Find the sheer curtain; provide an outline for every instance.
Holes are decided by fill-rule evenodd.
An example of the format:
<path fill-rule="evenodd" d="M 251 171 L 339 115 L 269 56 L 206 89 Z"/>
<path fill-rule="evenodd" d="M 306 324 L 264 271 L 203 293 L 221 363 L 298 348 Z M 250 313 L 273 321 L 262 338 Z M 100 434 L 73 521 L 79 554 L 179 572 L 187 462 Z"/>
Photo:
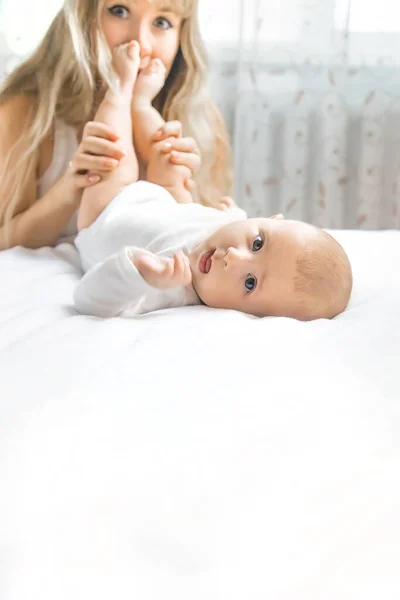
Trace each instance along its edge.
<path fill-rule="evenodd" d="M 400 9 L 395 0 L 270 0 L 199 0 L 201 26 L 209 51 L 211 67 L 210 88 L 227 122 L 233 144 L 235 165 L 235 197 L 251 216 L 284 213 L 287 218 L 303 219 L 325 227 L 338 228 L 398 228 L 400 223 Z M 62 2 L 58 0 L 20 0 L 17 7 L 14 0 L 0 0 L 0 76 L 33 48 Z"/>
<path fill-rule="evenodd" d="M 204 27 L 212 62 L 212 89 L 228 122 L 234 148 L 235 164 L 236 198 L 250 215 L 267 215 L 282 212 L 287 218 L 302 219 L 330 228 L 399 228 L 400 220 L 400 9 L 393 0 L 290 0 L 234 0 L 225 5 L 222 0 L 200 0 Z"/>

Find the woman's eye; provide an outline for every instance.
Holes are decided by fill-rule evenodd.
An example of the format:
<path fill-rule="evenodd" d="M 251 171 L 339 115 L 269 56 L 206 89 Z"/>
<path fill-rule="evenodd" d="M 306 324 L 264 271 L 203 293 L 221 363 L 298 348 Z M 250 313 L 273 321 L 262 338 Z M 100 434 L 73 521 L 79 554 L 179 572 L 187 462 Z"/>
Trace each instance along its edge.
<path fill-rule="evenodd" d="M 128 9 L 124 6 L 120 5 L 114 5 L 108 9 L 109 13 L 114 16 L 119 18 L 123 18 L 127 16 L 129 13 Z"/>
<path fill-rule="evenodd" d="M 172 27 L 172 25 L 170 21 L 167 18 L 163 17 L 159 17 L 155 19 L 154 23 L 156 27 L 162 29 L 166 30 Z"/>
<path fill-rule="evenodd" d="M 257 252 L 258 251 L 263 247 L 264 243 L 263 237 L 259 235 L 259 236 L 256 237 L 253 243 L 252 250 L 253 252 Z"/>
<path fill-rule="evenodd" d="M 250 274 L 246 277 L 245 284 L 246 292 L 248 293 L 252 291 L 256 288 L 257 282 L 256 277 Z"/>

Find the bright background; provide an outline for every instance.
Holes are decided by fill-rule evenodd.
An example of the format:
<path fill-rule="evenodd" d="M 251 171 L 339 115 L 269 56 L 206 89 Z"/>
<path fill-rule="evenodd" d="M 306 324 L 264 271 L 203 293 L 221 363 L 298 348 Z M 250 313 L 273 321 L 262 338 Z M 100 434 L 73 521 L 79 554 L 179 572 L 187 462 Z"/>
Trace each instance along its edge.
<path fill-rule="evenodd" d="M 282 212 L 288 217 L 305 219 L 326 227 L 361 228 L 392 228 L 400 226 L 400 4 L 391 0 L 231 0 L 200 0 L 200 18 L 211 61 L 210 88 L 227 121 L 234 147 L 235 165 L 235 196 L 251 216 Z M 0 0 L 0 74 L 8 71 L 35 47 L 62 3 L 54 0 Z"/>

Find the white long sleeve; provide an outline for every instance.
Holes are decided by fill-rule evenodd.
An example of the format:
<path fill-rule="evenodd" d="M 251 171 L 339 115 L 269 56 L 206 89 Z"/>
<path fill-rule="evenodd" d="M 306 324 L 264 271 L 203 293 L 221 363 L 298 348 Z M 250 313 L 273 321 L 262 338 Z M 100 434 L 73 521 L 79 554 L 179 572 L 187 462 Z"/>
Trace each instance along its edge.
<path fill-rule="evenodd" d="M 145 281 L 131 261 L 129 257 L 137 253 L 143 254 L 148 251 L 132 247 L 125 247 L 121 251 L 110 256 L 103 262 L 97 264 L 87 271 L 74 290 L 74 302 L 77 311 L 82 314 L 107 318 L 117 316 L 129 317 L 166 308 L 173 308 L 190 304 L 196 304 L 196 296 L 183 287 L 163 290 L 152 287 Z"/>
<path fill-rule="evenodd" d="M 129 185 L 117 196 L 110 203 L 91 226 L 81 231 L 74 242 L 79 252 L 83 269 L 86 273 L 75 289 L 74 298 L 76 309 L 83 314 L 104 317 L 122 316 L 127 317 L 162 309 L 197 304 L 201 303 L 192 286 L 160 290 L 147 284 L 129 258 L 132 253 L 148 253 L 171 258 L 179 249 L 188 255 L 196 245 L 221 226 L 245 218 L 245 214 L 237 206 L 228 211 L 221 211 L 196 204 L 177 204 L 173 197 L 163 188 L 152 183 L 140 181 Z"/>

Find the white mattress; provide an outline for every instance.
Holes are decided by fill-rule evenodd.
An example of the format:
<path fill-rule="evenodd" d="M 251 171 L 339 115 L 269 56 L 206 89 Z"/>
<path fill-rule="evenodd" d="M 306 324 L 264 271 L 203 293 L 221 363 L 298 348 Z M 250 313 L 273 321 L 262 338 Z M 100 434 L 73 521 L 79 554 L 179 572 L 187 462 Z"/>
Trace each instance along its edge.
<path fill-rule="evenodd" d="M 259 319 L 232 312 L 193 307 L 163 311 L 130 320 L 101 320 L 77 315 L 71 305 L 73 287 L 80 274 L 75 250 L 67 245 L 36 251 L 16 249 L 0 253 L 0 397 L 0 600 L 201 600 L 376 600 L 400 599 L 400 232 L 340 232 L 336 234 L 352 258 L 355 280 L 353 299 L 346 313 L 332 321 L 301 322 L 274 318 Z"/>

